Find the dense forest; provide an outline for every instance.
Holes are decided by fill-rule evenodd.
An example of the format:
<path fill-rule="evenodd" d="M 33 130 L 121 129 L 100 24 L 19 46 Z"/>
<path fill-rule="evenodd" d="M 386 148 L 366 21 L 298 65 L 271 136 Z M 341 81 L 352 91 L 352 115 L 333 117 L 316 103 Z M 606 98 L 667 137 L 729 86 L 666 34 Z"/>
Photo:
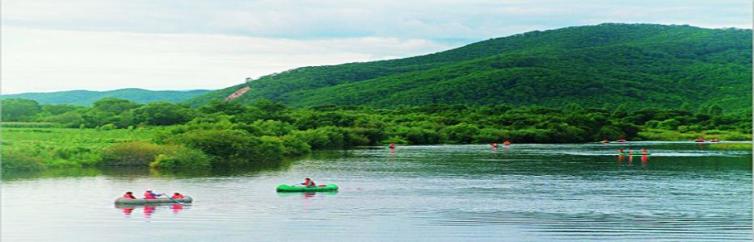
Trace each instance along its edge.
<path fill-rule="evenodd" d="M 470 105 L 446 105 L 400 106 L 387 109 L 367 106 L 324 106 L 305 108 L 292 108 L 271 100 L 261 100 L 248 104 L 236 102 L 212 102 L 199 107 L 163 102 L 140 104 L 125 99 L 105 98 L 96 102 L 90 107 L 67 105 L 41 105 L 34 100 L 13 99 L 3 100 L 3 166 L 4 170 L 25 169 L 33 170 L 51 166 L 149 166 L 162 169 L 185 168 L 224 168 L 276 161 L 286 157 L 298 156 L 317 149 L 336 149 L 392 143 L 401 144 L 433 144 L 450 143 L 459 144 L 500 142 L 507 140 L 517 143 L 567 143 L 622 139 L 635 140 L 690 140 L 700 136 L 725 140 L 751 140 L 751 112 L 731 112 L 717 105 L 692 110 L 681 107 L 674 109 L 642 108 L 634 111 L 624 105 L 612 109 L 586 108 L 574 103 L 558 109 L 539 106 L 513 106 L 506 104 L 480 106 Z"/>
<path fill-rule="evenodd" d="M 752 32 L 748 29 L 708 29 L 686 26 L 643 24 L 603 24 L 594 26 L 571 27 L 546 31 L 537 31 L 483 41 L 447 51 L 411 58 L 327 66 L 304 67 L 262 77 L 247 83 L 212 92 L 188 101 L 196 107 L 214 100 L 221 100 L 234 91 L 248 85 L 253 90 L 238 99 L 249 104 L 262 97 L 296 107 L 327 105 L 366 105 L 376 107 L 391 107 L 397 105 L 459 104 L 470 105 L 539 105 L 561 108 L 571 103 L 591 108 L 614 108 L 623 105 L 632 110 L 648 107 L 664 108 L 695 107 L 716 105 L 744 112 L 751 109 L 752 68 Z"/>
<path fill-rule="evenodd" d="M 80 90 L 37 93 L 30 93 L 8 94 L 0 96 L 0 99 L 8 99 L 17 98 L 34 100 L 42 104 L 62 104 L 85 105 L 90 105 L 103 98 L 109 97 L 125 99 L 133 101 L 137 103 L 147 103 L 160 101 L 175 102 L 182 102 L 200 95 L 207 94 L 209 90 L 172 91 L 156 91 L 134 88 L 127 88 L 108 91 L 96 91 Z"/>

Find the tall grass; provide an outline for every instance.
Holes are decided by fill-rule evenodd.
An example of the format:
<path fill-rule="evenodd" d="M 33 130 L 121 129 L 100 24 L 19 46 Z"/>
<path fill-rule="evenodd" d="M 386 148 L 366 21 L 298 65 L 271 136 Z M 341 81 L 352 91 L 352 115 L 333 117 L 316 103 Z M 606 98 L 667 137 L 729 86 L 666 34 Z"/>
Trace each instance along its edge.
<path fill-rule="evenodd" d="M 96 165 L 101 159 L 100 155 L 102 151 L 113 144 L 136 141 L 149 141 L 165 129 L 139 129 L 127 130 L 123 129 L 115 130 L 80 129 L 58 128 L 26 128 L 8 127 L 2 126 L 2 161 L 4 170 L 19 170 L 23 167 L 13 163 L 22 160 L 28 161 L 32 160 L 37 161 L 30 164 L 40 163 L 42 168 L 86 167 Z M 15 157 L 25 157 L 30 159 L 14 158 Z"/>

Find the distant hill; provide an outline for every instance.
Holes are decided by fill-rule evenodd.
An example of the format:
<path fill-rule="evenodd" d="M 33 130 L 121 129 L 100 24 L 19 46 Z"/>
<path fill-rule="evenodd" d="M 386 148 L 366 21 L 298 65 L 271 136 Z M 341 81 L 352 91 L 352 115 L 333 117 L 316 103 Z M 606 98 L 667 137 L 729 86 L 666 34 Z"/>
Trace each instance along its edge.
<path fill-rule="evenodd" d="M 78 90 L 54 92 L 36 93 L 25 93 L 5 95 L 0 96 L 1 99 L 14 98 L 19 98 L 35 100 L 42 104 L 62 104 L 85 105 L 89 105 L 100 99 L 107 97 L 112 97 L 130 100 L 139 103 L 147 103 L 157 101 L 182 102 L 194 97 L 208 93 L 209 90 L 172 91 L 156 91 L 132 88 L 107 91 L 96 91 Z"/>
<path fill-rule="evenodd" d="M 748 29 L 708 29 L 689 26 L 645 24 L 602 24 L 593 26 L 571 27 L 546 31 L 536 31 L 483 41 L 450 50 L 432 54 L 401 59 L 325 66 L 304 67 L 262 77 L 251 82 L 211 92 L 187 101 L 196 106 L 215 100 L 222 100 L 235 91 L 248 85 L 252 90 L 233 101 L 250 102 L 262 98 L 272 99 L 294 106 L 343 105 L 362 105 L 381 106 L 435 104 L 499 104 L 561 106 L 574 103 L 587 107 L 614 107 L 622 104 L 628 107 L 695 107 L 716 104 L 730 110 L 751 109 L 752 71 L 752 31 Z"/>

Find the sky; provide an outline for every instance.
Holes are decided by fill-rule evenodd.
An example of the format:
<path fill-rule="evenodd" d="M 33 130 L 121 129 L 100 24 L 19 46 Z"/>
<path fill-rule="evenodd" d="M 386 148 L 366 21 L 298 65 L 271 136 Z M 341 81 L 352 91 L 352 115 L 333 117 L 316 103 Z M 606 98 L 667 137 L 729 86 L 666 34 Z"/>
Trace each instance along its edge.
<path fill-rule="evenodd" d="M 424 1 L 406 0 L 364 1 L 360 0 L 340 1 L 317 0 L 288 1 L 214 0 L 2 0 L 1 5 L 0 80 L 3 94 L 85 89 L 90 90 L 109 90 L 123 88 L 142 88 L 154 90 L 218 89 L 241 83 L 248 77 L 254 78 L 302 66 L 325 65 L 406 57 L 442 51 L 478 41 L 530 31 L 610 22 L 631 23 L 685 24 L 710 28 L 752 28 L 752 0 L 707 0 L 619 1 L 591 0 L 569 1 L 540 0 L 536 1 L 510 0 L 448 0 Z"/>

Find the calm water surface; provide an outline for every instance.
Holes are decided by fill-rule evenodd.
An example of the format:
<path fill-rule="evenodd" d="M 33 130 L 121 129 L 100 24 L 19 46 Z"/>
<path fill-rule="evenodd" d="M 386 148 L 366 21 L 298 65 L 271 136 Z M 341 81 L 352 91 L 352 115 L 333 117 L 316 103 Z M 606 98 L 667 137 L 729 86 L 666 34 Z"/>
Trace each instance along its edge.
<path fill-rule="evenodd" d="M 286 241 L 475 241 L 626 240 L 711 241 L 752 239 L 752 152 L 711 150 L 694 144 L 644 142 L 629 145 L 635 150 L 645 146 L 652 154 L 645 160 L 640 157 L 618 159 L 616 149 L 627 145 L 578 144 L 574 145 L 515 144 L 509 148 L 491 149 L 486 145 L 442 146 L 402 146 L 392 152 L 382 147 L 320 153 L 274 168 L 195 177 L 150 173 L 146 171 L 78 171 L 86 176 L 5 177 L 2 186 L 2 241 Z M 171 206 L 116 208 L 112 200 L 128 190 L 141 194 L 146 187 L 161 192 L 181 191 L 196 198 L 191 206 Z M 275 188 L 277 184 L 301 182 L 304 177 L 311 177 L 320 183 L 337 183 L 342 189 L 337 193 L 295 194 L 277 194 Z"/>

